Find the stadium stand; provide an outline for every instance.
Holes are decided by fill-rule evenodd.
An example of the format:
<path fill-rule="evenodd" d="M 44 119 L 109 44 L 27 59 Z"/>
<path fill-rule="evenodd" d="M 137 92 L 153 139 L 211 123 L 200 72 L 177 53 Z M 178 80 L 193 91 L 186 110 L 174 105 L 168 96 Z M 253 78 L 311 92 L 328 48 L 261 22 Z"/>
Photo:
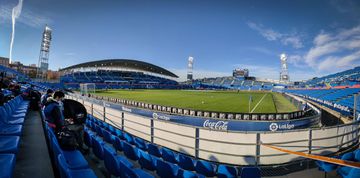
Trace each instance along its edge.
<path fill-rule="evenodd" d="M 291 89 L 284 91 L 286 92 L 300 96 L 311 99 L 318 102 L 321 102 L 321 104 L 335 104 L 333 103 L 346 107 L 343 109 L 349 108 L 351 112 L 347 113 L 346 112 L 342 112 L 343 114 L 347 115 L 351 115 L 352 110 L 354 110 L 354 94 L 359 94 L 360 92 L 360 88 L 336 88 L 334 89 Z M 360 108 L 360 103 L 358 102 L 355 109 L 359 110 Z M 340 111 L 341 112 L 341 109 L 333 108 Z"/>
<path fill-rule="evenodd" d="M 136 89 L 139 88 L 152 88 L 161 89 L 163 88 L 172 89 L 184 87 L 179 85 L 174 79 L 179 77 L 167 70 L 149 63 L 134 60 L 122 59 L 112 59 L 110 60 L 106 60 L 94 61 L 80 64 L 68 67 L 60 70 L 65 74 L 61 76 L 60 83 L 69 88 L 79 88 L 79 83 L 96 83 L 96 89 L 123 89 L 132 88 Z M 80 71 L 75 69 L 91 69 L 91 71 Z"/>
<path fill-rule="evenodd" d="M 329 87 L 346 86 L 350 87 L 351 86 L 359 85 L 360 83 L 360 67 L 354 67 L 356 68 L 352 69 L 337 73 L 318 78 L 314 78 L 305 82 L 305 86 L 306 85 L 309 87 Z"/>
<path fill-rule="evenodd" d="M 231 77 L 218 77 L 214 78 L 210 78 L 198 79 L 194 81 L 194 88 L 213 89 L 230 89 L 241 90 L 262 91 L 266 90 L 268 91 L 273 89 L 273 88 L 276 84 L 268 82 L 257 81 L 251 80 L 244 80 L 243 78 Z"/>

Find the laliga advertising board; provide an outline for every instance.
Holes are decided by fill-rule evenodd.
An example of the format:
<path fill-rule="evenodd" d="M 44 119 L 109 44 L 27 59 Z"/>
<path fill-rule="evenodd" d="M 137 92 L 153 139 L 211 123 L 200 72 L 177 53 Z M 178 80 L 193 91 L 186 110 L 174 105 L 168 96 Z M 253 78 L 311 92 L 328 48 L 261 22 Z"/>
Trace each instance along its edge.
<path fill-rule="evenodd" d="M 281 131 L 307 128 L 311 126 L 319 123 L 319 116 L 315 116 L 299 119 L 290 120 L 282 121 L 264 121 L 242 120 L 229 120 L 215 119 L 200 117 L 189 116 L 179 115 L 173 115 L 164 113 L 156 112 L 149 110 L 122 105 L 120 104 L 106 103 L 105 106 L 113 109 L 137 115 L 142 116 L 145 118 L 159 120 L 197 127 L 205 128 L 213 130 L 226 131 Z"/>

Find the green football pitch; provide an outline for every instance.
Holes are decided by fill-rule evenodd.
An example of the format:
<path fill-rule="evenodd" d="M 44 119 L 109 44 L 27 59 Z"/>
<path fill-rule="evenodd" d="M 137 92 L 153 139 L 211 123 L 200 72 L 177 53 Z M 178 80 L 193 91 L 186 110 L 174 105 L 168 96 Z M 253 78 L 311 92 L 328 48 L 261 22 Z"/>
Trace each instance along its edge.
<path fill-rule="evenodd" d="M 100 90 L 95 93 L 96 95 L 130 100 L 152 104 L 188 109 L 208 111 L 219 112 L 251 113 L 280 113 L 296 111 L 297 109 L 292 103 L 279 93 L 269 92 L 228 91 L 188 90 Z"/>

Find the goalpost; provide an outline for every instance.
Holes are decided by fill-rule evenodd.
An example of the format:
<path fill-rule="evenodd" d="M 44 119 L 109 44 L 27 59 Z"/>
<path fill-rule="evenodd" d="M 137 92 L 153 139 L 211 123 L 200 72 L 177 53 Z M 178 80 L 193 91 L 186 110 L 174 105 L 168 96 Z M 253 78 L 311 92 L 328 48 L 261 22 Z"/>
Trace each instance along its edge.
<path fill-rule="evenodd" d="M 96 87 L 95 83 L 81 83 L 80 86 L 80 93 L 84 95 L 93 94 L 95 93 Z"/>

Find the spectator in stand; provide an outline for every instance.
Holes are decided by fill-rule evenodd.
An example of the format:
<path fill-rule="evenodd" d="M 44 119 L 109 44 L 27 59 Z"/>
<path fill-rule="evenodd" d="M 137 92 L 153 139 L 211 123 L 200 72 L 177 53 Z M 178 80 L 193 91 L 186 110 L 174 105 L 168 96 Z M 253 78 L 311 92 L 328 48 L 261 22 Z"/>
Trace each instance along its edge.
<path fill-rule="evenodd" d="M 31 85 L 27 88 L 26 88 L 23 94 L 24 98 L 30 100 L 31 98 L 31 93 L 34 89 L 32 88 L 35 86 Z"/>
<path fill-rule="evenodd" d="M 55 93 L 54 91 L 53 97 L 48 98 L 48 100 L 45 105 L 44 112 L 46 119 L 47 123 L 49 127 L 54 129 L 55 133 L 57 133 L 63 129 L 65 124 L 65 121 L 62 109 L 61 108 L 62 104 L 62 100 L 65 98 L 65 94 L 61 91 L 56 91 Z"/>
<path fill-rule="evenodd" d="M 52 89 L 48 89 L 46 93 L 41 96 L 41 106 L 45 106 L 46 103 L 49 97 L 51 97 L 54 92 Z"/>

